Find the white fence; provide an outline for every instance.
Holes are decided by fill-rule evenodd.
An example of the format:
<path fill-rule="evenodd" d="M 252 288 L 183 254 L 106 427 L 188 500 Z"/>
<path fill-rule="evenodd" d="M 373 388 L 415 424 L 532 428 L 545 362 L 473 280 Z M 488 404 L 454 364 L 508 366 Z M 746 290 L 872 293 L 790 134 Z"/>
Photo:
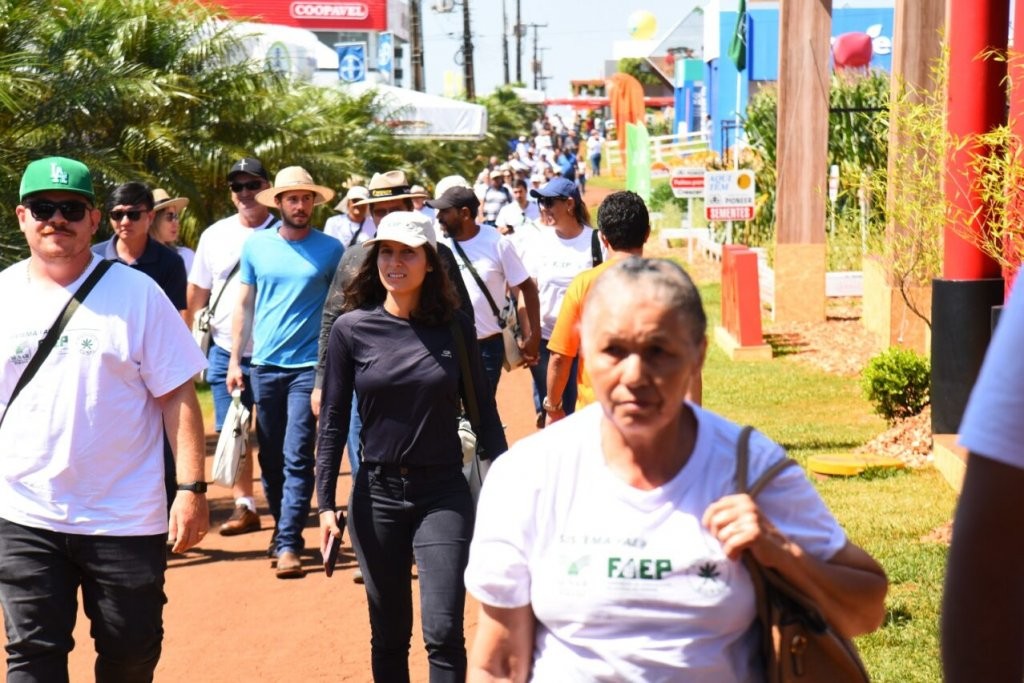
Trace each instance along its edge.
<path fill-rule="evenodd" d="M 649 137 L 651 159 L 652 163 L 658 161 L 667 163 L 675 160 L 684 159 L 688 156 L 706 151 L 710 148 L 708 139 L 701 131 L 681 134 Z M 604 168 L 613 173 L 625 173 L 625 167 L 617 140 L 606 140 L 602 161 Z"/>

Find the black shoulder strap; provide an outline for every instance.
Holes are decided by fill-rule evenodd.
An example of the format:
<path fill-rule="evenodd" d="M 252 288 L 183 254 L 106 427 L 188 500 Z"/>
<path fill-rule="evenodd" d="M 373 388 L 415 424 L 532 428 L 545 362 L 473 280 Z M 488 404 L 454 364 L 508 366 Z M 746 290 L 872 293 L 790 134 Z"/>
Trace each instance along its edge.
<path fill-rule="evenodd" d="M 101 260 L 90 274 L 65 305 L 54 323 L 40 342 L 36 351 L 20 377 L 8 401 L 4 413 L 0 418 L 0 426 L 9 411 L 11 405 L 24 388 L 35 375 L 56 344 L 71 318 L 77 309 L 97 283 L 112 265 L 113 261 Z"/>
<path fill-rule="evenodd" d="M 789 467 L 799 464 L 794 460 L 788 457 L 779 460 L 771 466 L 752 484 L 748 486 L 749 447 L 750 437 L 754 427 L 748 425 L 741 430 L 737 444 L 735 481 L 737 493 L 747 493 L 751 498 L 755 498 L 776 476 Z"/>
<path fill-rule="evenodd" d="M 451 241 L 463 262 L 469 270 L 476 283 L 488 302 L 497 320 L 500 327 L 504 328 L 504 322 L 501 317 L 500 312 L 495 302 L 483 281 L 459 244 L 458 240 L 453 237 Z"/>
<path fill-rule="evenodd" d="M 240 259 L 238 260 L 228 275 L 209 309 L 210 316 L 212 317 L 223 294 L 227 287 L 228 283 L 240 269 Z"/>
<path fill-rule="evenodd" d="M 591 244 L 593 267 L 600 265 L 603 261 L 603 255 L 601 249 L 600 241 L 597 229 L 592 229 L 592 233 Z"/>
<path fill-rule="evenodd" d="M 459 324 L 458 320 L 453 318 L 450 327 L 455 343 L 459 360 L 461 380 L 464 393 L 465 409 L 474 432 L 479 435 L 480 422 L 478 406 L 470 369 L 466 342 Z"/>

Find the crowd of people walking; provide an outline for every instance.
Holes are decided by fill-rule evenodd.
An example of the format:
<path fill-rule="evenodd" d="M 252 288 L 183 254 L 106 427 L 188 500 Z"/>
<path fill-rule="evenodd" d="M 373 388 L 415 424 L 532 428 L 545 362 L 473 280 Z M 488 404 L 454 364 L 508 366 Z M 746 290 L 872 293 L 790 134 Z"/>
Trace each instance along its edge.
<path fill-rule="evenodd" d="M 161 649 L 165 541 L 178 553 L 200 542 L 208 530 L 202 423 L 192 378 L 205 367 L 219 432 L 234 396 L 254 411 L 260 478 L 274 530 L 267 551 L 276 578 L 301 579 L 313 561 L 301 533 L 316 505 L 321 555 L 349 534 L 369 607 L 373 678 L 385 682 L 409 680 L 413 569 L 420 583 L 420 617 L 432 681 L 561 680 L 584 671 L 589 679 L 654 680 L 684 669 L 700 680 L 749 680 L 755 659 L 753 592 L 738 555 L 747 550 L 819 599 L 823 613 L 848 637 L 880 624 L 887 581 L 880 567 L 847 537 L 802 474 L 792 469 L 757 500 L 732 495 L 729 463 L 741 429 L 699 406 L 706 322 L 698 290 L 677 264 L 642 258 L 651 222 L 644 200 L 630 192 L 612 192 L 593 215 L 582 197 L 586 174 L 600 173 L 602 136 L 596 126 L 581 145 L 573 129 L 540 120 L 533 134 L 512 142 L 507 160 L 491 160 L 475 182 L 449 175 L 428 191 L 397 168 L 346 181 L 322 231 L 313 223 L 314 207 L 333 203 L 336 189 L 296 165 L 272 173 L 254 156 L 232 162 L 223 180 L 236 212 L 203 230 L 194 253 L 179 244 L 178 223 L 189 201 L 133 181 L 111 190 L 101 207 L 87 167 L 63 156 L 37 160 L 25 169 L 17 213 L 32 256 L 1 273 L 0 315 L 18 324 L 2 340 L 12 348 L 0 369 L 0 453 L 11 454 L 0 467 L 0 598 L 7 628 L 10 680 L 65 681 L 76 591 L 81 584 L 96 643 L 98 680 L 150 681 Z M 538 434 L 509 447 L 494 397 L 504 371 L 530 372 Z M 249 456 L 232 490 L 233 510 L 218 532 L 229 537 L 262 529 Z M 459 418 L 472 413 L 478 459 L 494 465 L 477 503 L 467 481 Z M 779 445 L 756 435 L 751 468 L 762 472 L 784 457 Z M 467 587 L 481 604 L 477 638 L 468 656 L 463 623 Z M 205 360 L 188 331 L 199 318 L 209 323 L 211 342 Z M 105 211 L 113 237 L 91 244 Z M 349 500 L 337 499 L 338 476 L 351 475 Z M 125 590 L 100 590 L 111 571 Z M 51 353 L 44 338 L 55 328 L 63 336 Z"/>

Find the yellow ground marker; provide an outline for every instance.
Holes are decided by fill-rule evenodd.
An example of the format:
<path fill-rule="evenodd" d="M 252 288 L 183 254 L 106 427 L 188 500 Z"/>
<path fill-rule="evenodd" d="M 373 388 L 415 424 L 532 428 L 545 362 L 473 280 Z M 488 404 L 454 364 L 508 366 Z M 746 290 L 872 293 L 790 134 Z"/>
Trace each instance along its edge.
<path fill-rule="evenodd" d="M 866 468 L 878 468 L 901 469 L 906 465 L 897 458 L 869 454 L 837 453 L 808 457 L 807 466 L 808 470 L 817 474 L 832 476 L 856 476 L 862 473 Z"/>

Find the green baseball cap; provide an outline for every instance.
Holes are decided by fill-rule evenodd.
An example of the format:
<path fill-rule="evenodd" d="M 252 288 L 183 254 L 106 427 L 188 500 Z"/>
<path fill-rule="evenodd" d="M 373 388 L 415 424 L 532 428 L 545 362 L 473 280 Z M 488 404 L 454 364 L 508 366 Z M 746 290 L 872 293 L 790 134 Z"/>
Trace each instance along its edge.
<path fill-rule="evenodd" d="M 32 162 L 27 166 L 21 179 L 20 192 L 20 199 L 24 199 L 27 195 L 48 190 L 61 190 L 80 194 L 87 197 L 91 200 L 95 200 L 92 178 L 89 169 L 81 162 L 63 157 L 46 157 Z"/>

